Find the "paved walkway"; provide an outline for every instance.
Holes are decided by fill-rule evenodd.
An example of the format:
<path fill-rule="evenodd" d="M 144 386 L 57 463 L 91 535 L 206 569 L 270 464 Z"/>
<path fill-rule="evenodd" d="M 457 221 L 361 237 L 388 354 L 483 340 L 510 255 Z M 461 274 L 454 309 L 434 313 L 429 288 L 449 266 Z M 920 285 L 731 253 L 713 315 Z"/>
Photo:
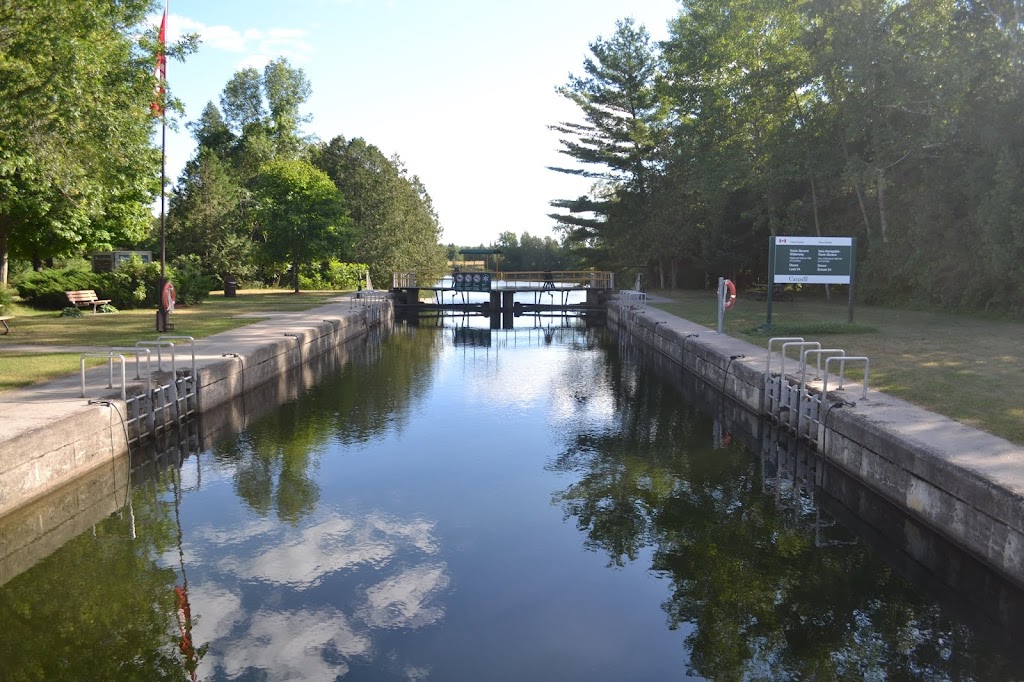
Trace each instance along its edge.
<path fill-rule="evenodd" d="M 87 398 L 82 398 L 81 374 L 76 373 L 42 383 L 0 393 L 0 441 L 7 441 L 27 432 L 47 427 L 77 412 L 88 409 Z M 310 310 L 245 314 L 245 316 L 265 318 L 252 324 L 195 341 L 195 360 L 197 369 L 224 360 L 224 353 L 241 353 L 272 340 L 277 341 L 286 333 L 295 332 L 322 324 L 325 319 L 336 319 L 352 310 L 352 301 L 346 297 Z M 86 371 L 86 396 L 94 398 L 120 396 L 120 371 L 115 361 L 115 389 L 108 389 L 108 368 L 106 364 Z M 10 337 L 0 337 L 0 354 L 32 352 L 57 353 L 107 352 L 109 347 L 83 346 L 46 346 L 12 343 Z M 176 342 L 176 366 L 181 367 L 191 365 L 191 353 L 188 343 Z M 135 376 L 134 359 L 126 357 L 127 384 L 132 384 Z M 169 358 L 164 350 L 163 369 L 170 370 Z M 155 349 L 151 358 L 155 372 L 157 361 Z"/>

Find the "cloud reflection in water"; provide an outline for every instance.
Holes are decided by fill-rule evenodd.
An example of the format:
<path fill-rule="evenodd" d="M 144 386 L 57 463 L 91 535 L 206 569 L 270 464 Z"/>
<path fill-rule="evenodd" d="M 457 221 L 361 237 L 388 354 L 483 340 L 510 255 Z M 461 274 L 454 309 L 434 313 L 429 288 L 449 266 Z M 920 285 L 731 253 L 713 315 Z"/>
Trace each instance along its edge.
<path fill-rule="evenodd" d="M 325 516 L 298 530 L 286 526 L 257 523 L 233 529 L 205 527 L 192 534 L 200 544 L 217 544 L 221 558 L 192 590 L 193 610 L 198 615 L 193 634 L 195 642 L 210 642 L 210 650 L 202 664 L 206 675 L 234 677 L 249 671 L 263 670 L 273 679 L 336 679 L 348 673 L 350 660 L 374 658 L 374 631 L 420 628 L 440 622 L 446 613 L 441 599 L 450 582 L 446 563 L 437 559 L 439 545 L 433 534 L 435 524 L 421 519 L 401 520 L 378 511 L 363 517 Z M 328 584 L 329 599 L 316 595 L 317 608 L 295 608 L 295 603 L 305 601 L 301 593 Z M 409 679 L 426 679 L 429 670 L 410 661 L 402 665 Z M 201 548 L 187 553 L 191 556 L 211 555 Z"/>

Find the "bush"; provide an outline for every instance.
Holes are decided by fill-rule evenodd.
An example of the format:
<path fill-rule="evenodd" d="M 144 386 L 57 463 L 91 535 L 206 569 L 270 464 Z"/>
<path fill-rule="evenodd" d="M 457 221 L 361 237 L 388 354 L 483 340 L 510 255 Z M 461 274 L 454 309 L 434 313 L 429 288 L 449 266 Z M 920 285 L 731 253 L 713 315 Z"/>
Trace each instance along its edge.
<path fill-rule="evenodd" d="M 177 301 L 185 305 L 199 304 L 208 297 L 211 290 L 218 288 L 218 282 L 214 277 L 204 272 L 199 255 L 192 254 L 175 258 L 173 262 L 175 274 L 173 280 L 175 287 Z"/>
<path fill-rule="evenodd" d="M 70 306 L 63 308 L 60 317 L 69 318 L 80 318 L 84 316 L 82 310 L 75 306 Z"/>
<path fill-rule="evenodd" d="M 10 310 L 13 304 L 14 289 L 5 285 L 0 285 L 0 310 Z"/>
<path fill-rule="evenodd" d="M 101 283 L 99 287 L 87 287 L 96 288 L 103 292 L 101 298 L 109 298 L 117 308 L 126 309 L 156 307 L 158 303 L 158 292 L 160 277 L 160 263 L 143 263 L 141 259 L 133 255 L 130 259 L 120 262 L 115 271 L 94 275 Z M 174 275 L 172 268 L 167 268 L 167 278 L 173 281 Z"/>
<path fill-rule="evenodd" d="M 368 265 L 356 263 L 347 263 L 332 259 L 317 265 L 303 267 L 300 273 L 300 288 L 311 290 L 334 290 L 355 289 L 361 284 L 363 277 L 368 269 Z"/>
<path fill-rule="evenodd" d="M 61 310 L 67 303 L 66 291 L 89 289 L 95 289 L 102 298 L 110 298 L 98 276 L 87 269 L 88 265 L 83 262 L 65 268 L 51 269 L 28 273 L 21 278 L 16 287 L 19 294 L 24 301 L 33 307 L 44 309 Z"/>

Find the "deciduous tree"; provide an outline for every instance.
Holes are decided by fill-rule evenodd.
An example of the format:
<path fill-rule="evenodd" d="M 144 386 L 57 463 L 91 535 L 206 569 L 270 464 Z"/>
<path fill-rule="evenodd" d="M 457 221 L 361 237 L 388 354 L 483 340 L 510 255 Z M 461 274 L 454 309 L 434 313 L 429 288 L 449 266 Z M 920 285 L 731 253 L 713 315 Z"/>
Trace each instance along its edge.
<path fill-rule="evenodd" d="M 334 257 L 345 261 L 351 238 L 351 224 L 341 193 L 326 174 L 302 160 L 277 160 L 264 164 L 255 183 L 255 211 L 261 252 L 268 263 L 291 265 L 294 282 L 294 292 L 299 293 L 299 269 L 301 265 Z"/>

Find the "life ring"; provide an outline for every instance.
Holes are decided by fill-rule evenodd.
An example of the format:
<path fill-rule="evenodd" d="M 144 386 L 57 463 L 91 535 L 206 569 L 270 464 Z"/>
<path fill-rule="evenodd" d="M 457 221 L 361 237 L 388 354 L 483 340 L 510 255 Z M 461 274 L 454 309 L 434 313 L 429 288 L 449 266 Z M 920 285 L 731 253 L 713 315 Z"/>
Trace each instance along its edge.
<path fill-rule="evenodd" d="M 724 309 L 728 310 L 732 308 L 737 298 L 736 289 L 734 284 L 730 279 L 725 279 L 724 284 L 728 292 L 723 305 Z"/>
<path fill-rule="evenodd" d="M 176 300 L 176 293 L 172 282 L 166 280 L 161 290 L 161 296 L 160 300 L 162 309 L 168 312 L 173 312 Z"/>

